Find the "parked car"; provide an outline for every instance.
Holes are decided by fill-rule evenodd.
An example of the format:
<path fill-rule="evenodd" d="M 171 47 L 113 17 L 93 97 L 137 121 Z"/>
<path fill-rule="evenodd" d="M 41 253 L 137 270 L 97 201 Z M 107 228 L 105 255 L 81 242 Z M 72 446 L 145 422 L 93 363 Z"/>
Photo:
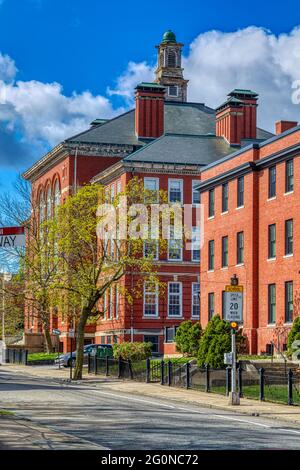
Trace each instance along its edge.
<path fill-rule="evenodd" d="M 112 349 L 112 346 L 108 344 L 91 344 L 84 346 L 84 359 L 86 359 L 87 361 L 88 354 L 94 355 L 96 354 L 98 349 Z M 55 360 L 55 364 L 59 364 L 65 367 L 70 367 L 71 365 L 71 353 L 68 353 L 60 355 L 60 357 Z M 76 351 L 72 351 L 72 360 L 74 366 L 76 359 Z"/>

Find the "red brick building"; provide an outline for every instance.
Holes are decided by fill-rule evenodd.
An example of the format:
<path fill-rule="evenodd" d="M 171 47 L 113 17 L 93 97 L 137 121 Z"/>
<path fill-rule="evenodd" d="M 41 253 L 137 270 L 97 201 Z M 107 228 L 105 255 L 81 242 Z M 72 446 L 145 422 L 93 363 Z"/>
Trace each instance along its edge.
<path fill-rule="evenodd" d="M 299 234 L 297 229 L 299 219 L 300 195 L 297 183 L 300 172 L 300 129 L 296 122 L 277 122 L 276 127 L 276 136 L 259 143 L 246 143 L 240 150 L 206 166 L 202 171 L 200 184 L 201 200 L 205 209 L 204 246 L 201 253 L 201 323 L 205 325 L 214 313 L 222 314 L 224 310 L 223 292 L 231 277 L 236 273 L 240 284 L 244 286 L 244 319 L 243 330 L 248 339 L 250 353 L 261 353 L 270 350 L 271 340 L 282 350 L 286 346 L 287 335 L 295 315 L 299 315 L 296 299 L 299 295 L 300 278 L 299 261 Z M 223 135 L 229 143 L 238 144 L 244 138 L 248 139 L 256 122 L 256 94 L 243 90 L 235 90 L 224 105 L 217 109 L 217 135 Z"/>
<path fill-rule="evenodd" d="M 208 319 L 207 294 L 215 293 L 215 313 L 221 308 L 219 296 L 223 285 L 234 270 L 239 275 L 241 283 L 248 281 L 249 291 L 245 329 L 249 337 L 251 351 L 256 351 L 258 320 L 257 292 L 258 266 L 258 249 L 263 249 L 253 241 L 259 229 L 256 214 L 260 202 L 252 193 L 262 184 L 257 171 L 248 172 L 260 153 L 263 160 L 267 148 L 274 153 L 277 140 L 272 141 L 273 135 L 256 126 L 257 94 L 248 90 L 234 90 L 226 103 L 216 111 L 200 103 L 187 102 L 187 85 L 181 65 L 181 54 L 182 44 L 177 42 L 174 34 L 168 30 L 158 48 L 158 62 L 155 81 L 151 83 L 142 83 L 136 87 L 136 105 L 134 109 L 111 120 L 96 119 L 89 129 L 64 141 L 35 164 L 23 176 L 32 183 L 32 195 L 38 200 L 43 217 L 50 217 L 54 205 L 58 204 L 75 191 L 77 187 L 89 181 L 106 186 L 112 198 L 121 190 L 132 177 L 139 176 L 149 189 L 162 189 L 166 191 L 171 202 L 178 201 L 184 204 L 193 204 L 196 208 L 199 203 L 199 193 L 196 189 L 201 180 L 202 201 L 207 211 L 208 191 L 212 188 L 216 188 L 214 220 L 205 221 L 205 241 L 214 239 L 216 244 L 216 265 L 213 272 L 207 272 L 207 251 L 206 244 L 201 259 L 201 271 L 199 250 L 175 250 L 171 245 L 165 254 L 156 260 L 160 279 L 166 283 L 166 291 L 161 297 L 150 291 L 145 283 L 143 296 L 129 305 L 119 294 L 117 285 L 107 293 L 105 301 L 107 313 L 104 319 L 87 327 L 85 342 L 110 343 L 125 340 L 137 341 L 148 340 L 154 344 L 154 351 L 161 353 L 175 353 L 173 340 L 175 329 L 184 319 L 199 320 L 201 299 L 201 322 L 204 327 Z M 244 267 L 224 270 L 218 264 L 219 236 L 229 234 L 230 258 L 234 245 L 232 238 L 236 230 L 243 230 L 255 251 L 245 251 Z M 248 168 L 244 175 L 245 209 L 232 210 L 236 195 L 231 176 L 229 186 L 228 214 L 221 217 L 218 178 L 224 172 L 235 172 L 243 164 Z M 61 328 L 61 347 L 65 352 L 70 347 L 68 335 L 70 312 L 59 312 L 53 311 L 52 326 Z M 26 315 L 26 334 L 32 338 L 42 338 L 38 323 L 28 311 Z M 134 274 L 126 274 L 121 282 L 129 287 L 135 283 Z M 283 148 L 288 146 L 289 132 L 283 143 Z M 199 295 L 201 277 L 201 297 Z M 243 219 L 244 226 L 239 228 Z"/>

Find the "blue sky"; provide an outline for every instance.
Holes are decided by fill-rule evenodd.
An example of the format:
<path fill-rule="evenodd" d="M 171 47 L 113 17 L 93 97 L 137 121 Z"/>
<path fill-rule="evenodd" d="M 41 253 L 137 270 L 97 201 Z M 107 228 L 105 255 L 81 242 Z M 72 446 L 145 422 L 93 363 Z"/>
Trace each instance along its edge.
<path fill-rule="evenodd" d="M 300 105 L 291 100 L 291 88 L 300 78 L 300 30 L 299 5 L 297 1 L 273 2 L 252 1 L 249 6 L 237 1 L 168 1 L 162 2 L 79 0 L 0 0 L 0 86 L 0 161 L 0 191 L 11 190 L 11 184 L 17 173 L 22 171 L 45 152 L 65 137 L 85 128 L 92 118 L 109 117 L 132 105 L 132 90 L 136 82 L 142 79 L 151 79 L 156 58 L 155 46 L 166 29 L 171 28 L 184 45 L 186 75 L 190 80 L 190 99 L 204 101 L 211 106 L 216 106 L 234 86 L 256 88 L 261 97 L 261 124 L 270 129 L 276 119 L 285 118 L 297 119 L 300 114 Z"/>

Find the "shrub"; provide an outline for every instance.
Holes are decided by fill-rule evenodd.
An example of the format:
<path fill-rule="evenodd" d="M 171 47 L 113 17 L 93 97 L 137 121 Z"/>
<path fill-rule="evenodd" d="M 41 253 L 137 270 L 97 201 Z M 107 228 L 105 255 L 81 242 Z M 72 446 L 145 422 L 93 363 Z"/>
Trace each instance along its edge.
<path fill-rule="evenodd" d="M 198 365 L 202 367 L 207 364 L 214 368 L 220 368 L 224 367 L 224 353 L 227 353 L 231 351 L 231 330 L 230 323 L 221 319 L 219 315 L 215 315 L 207 325 L 201 338 L 198 356 Z M 236 335 L 237 350 L 240 349 L 245 340 L 240 331 Z"/>
<path fill-rule="evenodd" d="M 202 330 L 201 326 L 199 322 L 194 323 L 190 320 L 181 323 L 176 333 L 175 339 L 176 345 L 176 349 L 184 355 L 191 356 L 197 356 L 199 348 L 201 336 L 202 334 Z"/>
<path fill-rule="evenodd" d="M 288 336 L 288 340 L 287 344 L 288 350 L 288 356 L 291 357 L 294 352 L 295 352 L 292 347 L 293 342 L 297 340 L 300 340 L 300 317 L 297 317 L 294 321 L 291 329 Z"/>
<path fill-rule="evenodd" d="M 129 359 L 134 361 L 143 360 L 152 356 L 152 343 L 136 342 L 124 342 L 119 344 L 115 344 L 113 347 L 113 354 L 115 358 L 121 357 L 122 359 L 127 360 Z"/>

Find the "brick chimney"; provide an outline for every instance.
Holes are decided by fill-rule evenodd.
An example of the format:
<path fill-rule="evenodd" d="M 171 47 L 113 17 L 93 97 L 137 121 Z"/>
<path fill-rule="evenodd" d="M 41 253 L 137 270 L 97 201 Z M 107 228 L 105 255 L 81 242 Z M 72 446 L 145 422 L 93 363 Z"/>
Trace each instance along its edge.
<path fill-rule="evenodd" d="M 257 139 L 257 103 L 258 95 L 250 90 L 244 90 L 234 89 L 228 96 L 228 100 L 216 109 L 216 135 L 223 137 L 232 145 L 241 145 L 241 139 Z"/>
<path fill-rule="evenodd" d="M 294 121 L 277 121 L 275 124 L 275 129 L 276 135 L 278 135 L 298 125 L 298 123 Z"/>
<path fill-rule="evenodd" d="M 135 121 L 135 131 L 138 138 L 157 138 L 164 134 L 164 104 L 165 88 L 159 84 L 153 83 L 141 83 L 136 88 L 136 98 Z"/>

